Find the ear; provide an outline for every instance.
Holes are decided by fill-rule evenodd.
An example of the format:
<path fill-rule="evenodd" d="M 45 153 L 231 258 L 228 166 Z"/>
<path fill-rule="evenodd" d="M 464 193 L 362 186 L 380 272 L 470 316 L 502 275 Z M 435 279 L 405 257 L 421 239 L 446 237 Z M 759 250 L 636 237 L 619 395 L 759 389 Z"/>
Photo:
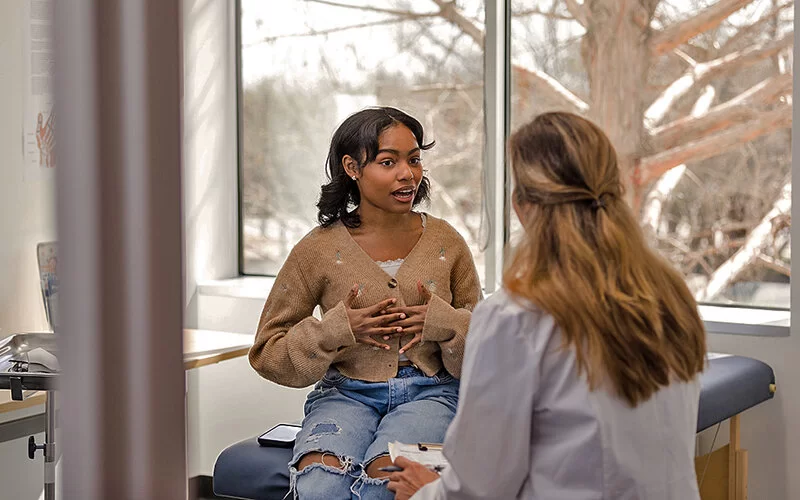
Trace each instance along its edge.
<path fill-rule="evenodd" d="M 351 177 L 358 176 L 359 173 L 358 164 L 350 155 L 345 155 L 342 159 L 342 164 L 343 168 L 348 176 Z"/>

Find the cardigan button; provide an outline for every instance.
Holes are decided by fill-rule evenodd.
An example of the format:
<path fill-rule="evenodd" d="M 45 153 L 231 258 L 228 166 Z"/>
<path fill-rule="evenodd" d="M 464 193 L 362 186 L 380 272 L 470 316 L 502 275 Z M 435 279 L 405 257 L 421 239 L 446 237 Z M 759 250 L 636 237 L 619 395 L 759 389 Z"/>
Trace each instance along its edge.
<path fill-rule="evenodd" d="M 392 278 L 388 283 L 389 288 L 396 288 L 398 284 L 399 283 L 395 280 L 397 279 Z"/>

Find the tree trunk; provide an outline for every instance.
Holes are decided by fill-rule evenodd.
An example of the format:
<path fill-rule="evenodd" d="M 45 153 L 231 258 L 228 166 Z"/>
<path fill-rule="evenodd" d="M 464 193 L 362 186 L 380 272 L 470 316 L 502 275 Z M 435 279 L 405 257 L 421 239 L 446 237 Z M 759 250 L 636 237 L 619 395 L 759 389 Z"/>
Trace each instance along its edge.
<path fill-rule="evenodd" d="M 628 189 L 628 201 L 638 208 L 642 194 L 634 161 L 639 155 L 646 136 L 643 120 L 644 104 L 639 97 L 647 82 L 651 54 L 649 40 L 651 32 L 649 28 L 658 0 L 643 0 L 623 2 L 616 0 L 586 0 L 583 5 L 586 10 L 586 34 L 583 40 L 582 54 L 590 85 L 590 116 L 609 136 L 619 155 L 621 174 Z"/>

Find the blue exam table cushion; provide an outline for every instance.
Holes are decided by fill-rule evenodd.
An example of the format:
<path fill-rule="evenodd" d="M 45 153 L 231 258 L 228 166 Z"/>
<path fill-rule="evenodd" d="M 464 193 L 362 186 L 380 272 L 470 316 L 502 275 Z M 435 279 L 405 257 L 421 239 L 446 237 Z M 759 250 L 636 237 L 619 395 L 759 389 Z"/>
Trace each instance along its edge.
<path fill-rule="evenodd" d="M 288 465 L 292 458 L 293 449 L 289 448 L 263 447 L 258 444 L 256 436 L 235 444 L 222 451 L 215 463 L 213 474 L 213 487 L 215 495 L 224 497 L 257 500 L 282 500 L 289 491 L 289 474 Z"/>
<path fill-rule="evenodd" d="M 708 366 L 701 376 L 701 392 L 699 406 L 697 430 L 699 432 L 773 397 L 769 385 L 775 383 L 774 371 L 763 362 L 746 357 L 709 354 Z M 288 463 L 292 460 L 292 449 L 259 446 L 254 437 L 228 447 L 220 455 L 215 464 L 213 482 L 215 494 L 222 497 L 259 500 L 282 500 L 289 491 Z"/>
<path fill-rule="evenodd" d="M 770 385 L 775 383 L 774 372 L 770 366 L 760 361 L 747 357 L 709 354 L 708 366 L 701 376 L 701 392 L 699 405 L 697 433 L 736 415 L 773 397 Z"/>

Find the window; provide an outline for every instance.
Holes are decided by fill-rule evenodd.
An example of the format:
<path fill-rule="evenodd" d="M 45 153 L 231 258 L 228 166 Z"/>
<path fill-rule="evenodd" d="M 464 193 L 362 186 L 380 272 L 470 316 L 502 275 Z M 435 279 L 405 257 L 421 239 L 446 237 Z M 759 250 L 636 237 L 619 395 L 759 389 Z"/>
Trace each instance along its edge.
<path fill-rule="evenodd" d="M 791 120 L 793 0 L 754 0 L 739 3 L 710 0 L 672 0 L 620 2 L 616 0 L 509 0 L 510 107 L 502 111 L 514 128 L 546 110 L 571 110 L 593 119 L 605 129 L 619 151 L 629 202 L 634 206 L 654 246 L 684 275 L 700 302 L 789 309 L 791 197 Z M 355 2 L 311 0 L 270 3 L 242 0 L 241 23 L 243 242 L 243 272 L 273 275 L 296 240 L 314 225 L 314 208 L 330 133 L 344 116 L 368 104 L 394 104 L 419 117 L 438 144 L 426 159 L 435 190 L 430 211 L 451 221 L 468 241 L 482 270 L 494 254 L 483 251 L 488 226 L 501 222 L 486 206 L 483 147 L 495 138 L 485 135 L 484 107 L 494 105 L 484 97 L 484 3 L 476 0 Z M 513 218 L 508 231 L 519 230 Z"/>
<path fill-rule="evenodd" d="M 697 298 L 703 301 L 789 308 L 791 154 L 792 2 L 753 0 L 740 10 L 720 7 L 724 3 L 710 0 L 663 0 L 659 2 L 593 1 L 594 11 L 576 2 L 550 1 L 520 2 L 512 21 L 512 128 L 538 113 L 553 109 L 567 109 L 590 116 L 608 132 L 620 155 L 629 198 L 654 244 L 686 278 Z M 646 2 L 654 7 L 651 13 L 645 9 Z"/>
<path fill-rule="evenodd" d="M 431 183 L 431 205 L 422 209 L 446 219 L 466 238 L 479 266 L 483 268 L 481 195 L 484 133 L 483 106 L 483 54 L 480 38 L 483 10 L 483 1 L 463 2 L 456 11 L 458 22 L 439 15 L 435 2 L 366 2 L 359 7 L 338 2 L 241 0 L 241 157 L 243 273 L 250 274 L 276 274 L 293 245 L 316 224 L 316 207 L 330 138 L 337 125 L 348 115 L 372 104 L 396 106 L 418 118 L 437 145 L 423 156 Z"/>

